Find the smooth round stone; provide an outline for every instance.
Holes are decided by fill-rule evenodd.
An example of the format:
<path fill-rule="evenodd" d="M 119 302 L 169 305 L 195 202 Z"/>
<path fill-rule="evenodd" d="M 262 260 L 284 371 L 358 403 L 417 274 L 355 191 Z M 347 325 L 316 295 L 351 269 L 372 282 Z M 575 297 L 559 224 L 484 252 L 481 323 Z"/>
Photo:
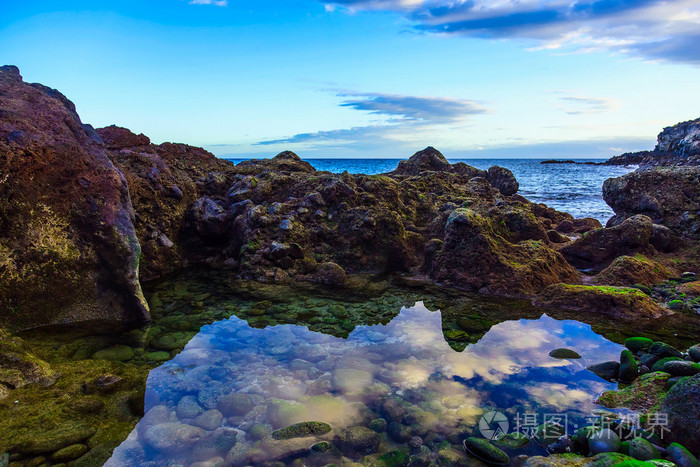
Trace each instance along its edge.
<path fill-rule="evenodd" d="M 170 422 L 152 426 L 145 431 L 144 436 L 144 440 L 148 446 L 159 451 L 170 452 L 177 452 L 189 449 L 197 442 L 206 436 L 206 432 L 200 428 L 180 423 L 174 423 Z"/>
<path fill-rule="evenodd" d="M 223 419 L 223 416 L 221 412 L 215 409 L 210 409 L 196 417 L 193 423 L 196 426 L 208 431 L 212 431 L 219 427 Z"/>
<path fill-rule="evenodd" d="M 191 419 L 196 417 L 201 414 L 204 410 L 199 404 L 196 397 L 192 396 L 185 396 L 179 401 L 177 406 L 175 410 L 179 419 Z"/>
<path fill-rule="evenodd" d="M 248 394 L 236 393 L 230 393 L 219 400 L 217 407 L 226 417 L 235 416 L 243 416 L 250 412 L 254 407 L 253 402 Z"/>
<path fill-rule="evenodd" d="M 192 451 L 192 457 L 199 459 L 206 459 L 226 454 L 237 442 L 238 433 L 236 429 L 225 427 L 220 427 L 211 432 L 203 439 L 196 443 Z"/>
<path fill-rule="evenodd" d="M 619 436 L 613 431 L 607 428 L 604 428 L 590 436 L 588 442 L 588 447 L 592 454 L 596 454 L 612 452 L 618 452 L 620 448 L 621 442 Z"/>
<path fill-rule="evenodd" d="M 700 364 L 694 362 L 686 361 L 675 360 L 666 362 L 663 367 L 663 371 L 672 375 L 673 376 L 692 376 L 700 372 Z"/>
<path fill-rule="evenodd" d="M 676 357 L 680 358 L 682 355 L 677 349 L 665 343 L 661 342 L 654 342 L 649 349 L 649 353 L 655 355 L 660 358 L 672 357 Z"/>
<path fill-rule="evenodd" d="M 386 419 L 381 418 L 380 418 L 372 420 L 369 424 L 369 428 L 376 432 L 381 433 L 385 431 L 386 431 L 387 423 Z"/>
<path fill-rule="evenodd" d="M 632 352 L 636 354 L 641 351 L 646 351 L 652 346 L 653 342 L 651 339 L 642 337 L 632 337 L 624 340 L 624 346 Z"/>
<path fill-rule="evenodd" d="M 700 467 L 700 463 L 696 457 L 692 454 L 683 446 L 677 443 L 671 443 L 667 448 L 668 458 L 680 467 Z"/>
<path fill-rule="evenodd" d="M 609 381 L 617 379 L 620 365 L 618 361 L 609 361 L 588 366 L 587 369 L 595 374 L 601 378 Z"/>
<path fill-rule="evenodd" d="M 637 363 L 634 358 L 633 354 L 628 350 L 624 350 L 621 352 L 620 359 L 619 378 L 621 381 L 630 382 L 637 378 L 639 372 Z"/>
<path fill-rule="evenodd" d="M 688 353 L 691 358 L 696 362 L 700 362 L 700 344 L 696 344 L 688 349 Z"/>
<path fill-rule="evenodd" d="M 505 465 L 510 462 L 510 458 L 505 452 L 493 445 L 487 439 L 481 438 L 469 437 L 464 440 L 463 445 L 465 450 L 470 454 L 487 463 L 499 465 Z"/>
<path fill-rule="evenodd" d="M 340 368 L 333 371 L 331 382 L 334 390 L 344 393 L 358 393 L 372 382 L 372 376 L 369 372 L 362 370 L 346 368 Z"/>
<path fill-rule="evenodd" d="M 311 446 L 310 451 L 315 452 L 321 453 L 326 452 L 331 448 L 331 444 L 329 442 L 323 441 L 322 441 Z"/>
<path fill-rule="evenodd" d="M 565 348 L 559 348 L 553 350 L 549 352 L 549 356 L 553 358 L 562 359 L 580 359 L 582 356 L 573 350 Z"/>
<path fill-rule="evenodd" d="M 512 449 L 517 449 L 523 447 L 529 443 L 530 439 L 525 435 L 519 432 L 513 432 L 505 435 L 501 437 L 494 441 L 495 444 L 506 447 Z"/>
<path fill-rule="evenodd" d="M 652 459 L 657 459 L 661 457 L 659 451 L 650 442 L 645 439 L 640 437 L 641 438 L 634 438 L 629 441 L 629 448 L 628 455 L 636 459 L 644 461 Z"/>
<path fill-rule="evenodd" d="M 365 427 L 359 426 L 353 426 L 343 431 L 340 440 L 340 450 L 346 455 L 354 458 L 358 456 L 368 455 L 376 452 L 379 447 L 381 439 L 377 433 Z"/>
<path fill-rule="evenodd" d="M 135 355 L 133 350 L 131 347 L 123 345 L 117 345 L 112 347 L 106 348 L 96 352 L 92 355 L 92 359 L 98 359 L 123 362 L 132 359 Z"/>
<path fill-rule="evenodd" d="M 52 457 L 53 461 L 58 462 L 66 462 L 71 461 L 80 457 L 84 455 L 88 450 L 86 446 L 82 444 L 74 444 L 61 449 L 53 453 Z"/>
<path fill-rule="evenodd" d="M 651 368 L 651 372 L 664 371 L 665 364 L 672 361 L 682 361 L 682 359 L 677 357 L 666 357 L 657 361 Z"/>

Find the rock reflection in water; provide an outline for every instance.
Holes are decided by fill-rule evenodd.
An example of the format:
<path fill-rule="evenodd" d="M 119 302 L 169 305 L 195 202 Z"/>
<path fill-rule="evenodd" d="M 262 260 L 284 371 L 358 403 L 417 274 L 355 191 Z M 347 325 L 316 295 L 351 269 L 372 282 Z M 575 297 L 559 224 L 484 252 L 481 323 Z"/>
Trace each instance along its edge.
<path fill-rule="evenodd" d="M 234 317 L 203 327 L 178 356 L 150 373 L 146 395 L 146 414 L 126 441 L 116 449 L 108 465 L 242 465 L 281 461 L 288 464 L 301 456 L 307 466 L 372 459 L 391 451 L 422 456 L 427 461 L 444 457 L 459 459 L 458 443 L 468 434 L 474 433 L 480 416 L 487 410 L 502 410 L 512 418 L 517 413 L 567 413 L 570 421 L 583 418 L 597 407 L 592 402 L 596 395 L 613 386 L 583 370 L 587 363 L 617 356 L 621 347 L 593 333 L 587 325 L 572 321 L 558 321 L 545 316 L 537 320 L 508 321 L 495 325 L 479 341 L 460 352 L 453 350 L 444 339 L 440 312 L 431 312 L 420 303 L 405 309 L 387 325 L 359 326 L 345 339 L 314 332 L 298 325 L 282 325 L 253 329 L 244 320 Z M 333 430 L 313 436 L 280 439 L 271 432 L 296 423 L 310 421 L 327 422 Z M 558 347 L 573 347 L 583 356 L 582 360 L 555 360 L 547 352 Z"/>

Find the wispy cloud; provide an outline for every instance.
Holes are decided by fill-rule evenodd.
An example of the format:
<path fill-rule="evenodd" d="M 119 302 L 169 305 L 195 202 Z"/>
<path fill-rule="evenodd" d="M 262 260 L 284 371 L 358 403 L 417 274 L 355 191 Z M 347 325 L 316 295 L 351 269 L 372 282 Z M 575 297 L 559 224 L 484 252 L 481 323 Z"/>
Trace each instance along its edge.
<path fill-rule="evenodd" d="M 330 143 L 361 144 L 371 141 L 385 143 L 415 138 L 426 130 L 465 122 L 470 116 L 490 112 L 483 105 L 475 101 L 437 97 L 409 96 L 380 93 L 360 93 L 342 92 L 337 96 L 347 98 L 339 105 L 375 115 L 389 117 L 386 121 L 376 124 L 345 129 L 338 129 L 297 134 L 289 137 L 258 142 L 257 145 L 270 145 L 307 143 L 326 144 Z"/>
<path fill-rule="evenodd" d="M 407 120 L 437 123 L 447 123 L 457 121 L 469 115 L 485 113 L 488 111 L 479 103 L 474 101 L 434 97 L 422 97 L 375 93 L 368 93 L 364 94 L 345 94 L 344 97 L 353 97 L 357 99 L 349 99 L 343 102 L 341 106 L 353 108 L 357 110 L 368 111 L 373 114 L 380 115 L 386 115 Z"/>
<path fill-rule="evenodd" d="M 326 4 L 352 10 L 386 10 L 399 12 L 413 22 L 416 30 L 429 33 L 450 34 L 486 38 L 515 38 L 533 41 L 537 48 L 560 49 L 566 48 L 586 52 L 596 50 L 608 50 L 654 60 L 676 61 L 700 64 L 700 2 L 692 0 L 503 0 L 495 2 L 490 0 L 337 0 Z"/>
<path fill-rule="evenodd" d="M 595 114 L 608 112 L 616 108 L 618 104 L 617 99 L 607 98 L 600 98 L 577 96 L 564 96 L 559 99 L 572 105 L 563 110 L 570 115 L 576 115 Z"/>
<path fill-rule="evenodd" d="M 188 4 L 195 5 L 212 5 L 221 7 L 225 7 L 228 6 L 228 0 L 191 0 Z"/>

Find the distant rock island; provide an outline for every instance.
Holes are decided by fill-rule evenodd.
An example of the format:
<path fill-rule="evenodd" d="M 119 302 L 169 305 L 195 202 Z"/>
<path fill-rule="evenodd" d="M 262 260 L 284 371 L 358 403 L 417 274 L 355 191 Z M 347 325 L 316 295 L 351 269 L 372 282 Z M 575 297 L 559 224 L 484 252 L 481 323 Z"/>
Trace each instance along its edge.
<path fill-rule="evenodd" d="M 564 160 L 548 159 L 550 160 L 545 160 L 539 163 L 542 164 L 570 164 L 591 165 L 606 165 L 602 162 L 598 163 L 600 162 L 587 161 L 583 162 L 572 160 Z"/>

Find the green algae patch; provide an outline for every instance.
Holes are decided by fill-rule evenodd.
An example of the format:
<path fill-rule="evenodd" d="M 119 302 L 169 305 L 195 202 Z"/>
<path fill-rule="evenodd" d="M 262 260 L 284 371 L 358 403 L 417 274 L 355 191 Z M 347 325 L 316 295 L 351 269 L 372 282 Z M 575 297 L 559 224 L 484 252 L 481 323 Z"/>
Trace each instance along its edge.
<path fill-rule="evenodd" d="M 24 456 L 47 455 L 78 444 L 91 446 L 108 442 L 115 445 L 123 441 L 133 429 L 142 414 L 134 401 L 143 399 L 148 367 L 101 360 L 84 360 L 79 362 L 53 363 L 52 367 L 59 376 L 53 385 L 45 386 L 30 384 L 12 391 L 11 397 L 0 400 L 0 413 L 5 414 L 0 419 L 0 430 L 3 434 L 0 444 L 0 451 L 6 451 Z M 82 448 L 73 447 L 72 453 Z"/>
<path fill-rule="evenodd" d="M 272 432 L 272 438 L 279 440 L 284 440 L 303 437 L 314 436 L 319 436 L 327 433 L 331 431 L 331 426 L 326 423 L 313 421 L 303 422 L 288 426 L 279 430 Z"/>
<path fill-rule="evenodd" d="M 634 381 L 630 386 L 618 391 L 611 390 L 603 393 L 596 402 L 608 408 L 612 408 L 623 407 L 642 412 L 648 412 L 651 408 L 656 407 L 662 402 L 665 395 L 665 387 L 670 375 L 662 372 L 653 372 L 641 376 Z"/>

